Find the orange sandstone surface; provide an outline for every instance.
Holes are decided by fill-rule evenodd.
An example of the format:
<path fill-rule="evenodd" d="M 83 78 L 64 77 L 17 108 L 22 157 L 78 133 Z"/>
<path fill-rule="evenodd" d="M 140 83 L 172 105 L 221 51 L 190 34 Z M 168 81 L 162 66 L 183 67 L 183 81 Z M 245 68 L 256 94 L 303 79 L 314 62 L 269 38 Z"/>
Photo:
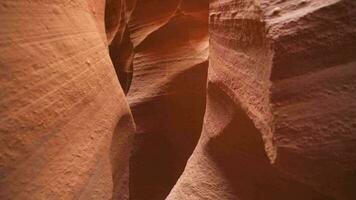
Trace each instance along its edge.
<path fill-rule="evenodd" d="M 356 200 L 356 0 L 1 0 L 0 5 L 0 200 L 107 200 L 302 200 Z"/>

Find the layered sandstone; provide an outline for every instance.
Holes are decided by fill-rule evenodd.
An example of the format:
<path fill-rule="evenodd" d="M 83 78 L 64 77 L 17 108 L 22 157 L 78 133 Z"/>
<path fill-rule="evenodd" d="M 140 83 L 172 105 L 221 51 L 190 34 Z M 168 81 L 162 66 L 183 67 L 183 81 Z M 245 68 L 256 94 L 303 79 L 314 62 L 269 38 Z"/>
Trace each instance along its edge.
<path fill-rule="evenodd" d="M 72 1 L 58 0 L 49 0 L 18 1 L 7 0 L 1 1 L 0 12 L 1 33 L 0 38 L 0 83 L 0 199 L 86 199 L 109 199 L 113 196 L 117 199 L 128 199 L 128 159 L 130 151 L 130 142 L 134 129 L 129 107 L 118 81 L 107 50 L 104 28 L 104 2 L 92 1 L 88 3 L 83 0 Z"/>
<path fill-rule="evenodd" d="M 183 171 L 186 163 L 194 148 L 200 135 L 205 107 L 205 96 L 208 61 L 208 0 L 160 0 L 152 1 L 138 0 L 128 22 L 129 32 L 134 51 L 133 64 L 133 75 L 132 84 L 128 94 L 128 98 L 137 127 L 137 132 L 135 136 L 135 148 L 130 164 L 130 198 L 135 199 L 164 199 L 172 188 Z"/>
<path fill-rule="evenodd" d="M 260 200 L 264 199 L 351 200 L 356 198 L 356 145 L 355 141 L 356 125 L 356 0 L 109 0 L 17 0 L 2 0 L 0 7 L 0 199 L 69 199 L 202 200 Z"/>
<path fill-rule="evenodd" d="M 356 167 L 356 122 L 355 103 L 356 94 L 355 90 L 356 64 L 356 2 L 352 0 L 325 0 L 311 1 L 306 0 L 302 1 L 262 1 L 261 6 L 265 17 L 268 36 L 274 42 L 272 47 L 274 54 L 271 75 L 271 106 L 274 122 L 274 144 L 277 150 L 275 164 L 280 169 L 291 177 L 335 199 L 354 199 L 356 195 L 355 187 L 356 181 L 355 171 Z"/>
<path fill-rule="evenodd" d="M 210 60 L 207 95 L 207 107 L 201 140 L 188 162 L 187 167 L 167 199 L 354 199 L 356 195 L 354 191 L 356 162 L 354 137 L 355 127 L 355 81 L 355 34 L 356 21 L 355 2 L 347 0 L 323 1 L 265 1 L 242 0 L 210 1 Z"/>

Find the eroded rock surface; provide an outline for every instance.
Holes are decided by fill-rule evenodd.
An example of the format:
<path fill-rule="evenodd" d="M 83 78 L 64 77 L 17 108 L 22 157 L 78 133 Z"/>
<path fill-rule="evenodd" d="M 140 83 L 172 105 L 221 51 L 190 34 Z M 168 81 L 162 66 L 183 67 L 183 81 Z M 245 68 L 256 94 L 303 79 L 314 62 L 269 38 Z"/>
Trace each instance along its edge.
<path fill-rule="evenodd" d="M 208 60 L 208 1 L 204 0 L 158 0 L 152 1 L 138 0 L 132 13 L 128 25 L 134 51 L 132 84 L 128 94 L 128 98 L 137 127 L 137 131 L 135 139 L 135 150 L 131 159 L 130 174 L 130 194 L 132 199 L 164 199 L 172 188 L 183 171 L 184 167 L 196 144 L 200 135 L 205 107 L 205 97 Z"/>
<path fill-rule="evenodd" d="M 356 90 L 356 0 L 125 0 L 17 0 L 1 0 L 0 8 L 0 199 L 45 199 L 194 200 L 283 200 L 351 200 L 356 199 Z"/>
<path fill-rule="evenodd" d="M 202 136 L 197 147 L 188 162 L 186 169 L 167 199 L 354 199 L 356 195 L 353 189 L 355 185 L 355 114 L 355 91 L 355 31 L 356 23 L 355 1 L 279 1 L 227 0 L 227 1 L 210 1 L 210 60 L 207 95 L 207 108 L 204 121 Z"/>
<path fill-rule="evenodd" d="M 275 163 L 277 167 L 299 181 L 335 199 L 354 199 L 356 195 L 356 144 L 355 138 L 356 106 L 355 100 L 356 54 L 356 1 L 350 0 L 306 1 L 262 1 L 261 7 L 264 13 L 268 29 L 268 36 L 274 42 L 272 47 L 274 54 L 271 75 L 271 104 L 274 121 L 274 143 L 277 150 Z M 274 13 L 277 7 L 281 11 Z"/>
<path fill-rule="evenodd" d="M 88 3 L 82 0 L 70 1 L 61 0 L 49 1 L 42 0 L 24 1 L 5 0 L 0 2 L 0 22 L 1 26 L 0 45 L 0 181 L 0 199 L 37 199 L 111 199 L 114 192 L 114 199 L 128 199 L 128 158 L 130 154 L 130 142 L 134 129 L 129 107 L 118 81 L 107 50 L 104 28 L 103 15 L 104 2 L 92 1 Z"/>

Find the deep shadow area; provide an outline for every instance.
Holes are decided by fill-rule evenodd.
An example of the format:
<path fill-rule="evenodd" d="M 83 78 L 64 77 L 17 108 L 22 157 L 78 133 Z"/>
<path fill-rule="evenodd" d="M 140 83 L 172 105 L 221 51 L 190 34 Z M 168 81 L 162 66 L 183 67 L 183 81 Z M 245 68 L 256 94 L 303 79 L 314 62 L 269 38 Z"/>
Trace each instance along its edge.
<path fill-rule="evenodd" d="M 133 77 L 133 59 L 134 55 L 133 46 L 130 38 L 130 34 L 127 27 L 125 30 L 123 34 L 123 36 L 119 35 L 117 35 L 109 46 L 109 54 L 112 61 L 121 86 L 125 94 L 127 94 L 130 88 L 132 79 Z"/>
<path fill-rule="evenodd" d="M 126 17 L 127 13 L 126 9 L 133 5 L 128 5 L 128 2 L 109 0 L 107 0 L 105 10 L 105 26 L 109 49 L 109 54 L 115 69 L 118 78 L 121 86 L 125 94 L 127 94 L 131 85 L 133 74 L 133 58 L 134 54 L 133 45 L 131 41 L 130 34 L 129 30 L 126 23 Z"/>
<path fill-rule="evenodd" d="M 134 146 L 136 147 L 130 160 L 130 199 L 135 200 L 145 200 L 143 199 L 152 200 L 156 200 L 165 199 L 169 192 L 172 185 L 174 185 L 176 180 L 177 165 L 175 159 L 175 153 L 168 140 L 164 135 L 156 134 L 144 134 L 140 135 L 136 135 Z"/>
<path fill-rule="evenodd" d="M 137 126 L 137 133 L 135 137 L 134 151 L 130 161 L 130 199 L 137 200 L 164 200 L 169 193 L 184 170 L 187 161 L 194 149 L 200 136 L 205 108 L 205 99 L 207 67 L 208 62 L 204 62 L 192 67 L 173 78 L 167 85 L 170 91 L 178 91 L 169 95 L 159 96 L 141 104 L 132 106 L 132 110 Z"/>

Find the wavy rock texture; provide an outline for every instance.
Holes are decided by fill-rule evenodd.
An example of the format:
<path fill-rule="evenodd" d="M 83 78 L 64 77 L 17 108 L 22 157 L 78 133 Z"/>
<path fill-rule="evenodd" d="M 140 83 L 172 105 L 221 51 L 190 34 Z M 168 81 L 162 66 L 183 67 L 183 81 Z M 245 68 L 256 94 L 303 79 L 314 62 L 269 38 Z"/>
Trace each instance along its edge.
<path fill-rule="evenodd" d="M 205 107 L 205 97 L 208 60 L 208 0 L 184 0 L 158 0 L 152 1 L 138 0 L 135 5 L 128 21 L 128 26 L 134 53 L 133 62 L 133 76 L 131 88 L 128 94 L 128 98 L 137 127 L 137 133 L 135 139 L 135 148 L 130 167 L 130 199 L 164 199 L 172 188 L 183 171 L 184 167 L 196 144 L 200 135 Z"/>
<path fill-rule="evenodd" d="M 225 1 L 210 1 L 210 62 L 208 82 L 207 108 L 204 121 L 202 136 L 197 147 L 188 162 L 187 167 L 167 199 L 354 199 L 356 196 L 354 188 L 356 183 L 355 170 L 355 102 L 351 99 L 355 99 L 355 31 L 356 23 L 355 1 L 279 1 L 227 0 Z"/>
<path fill-rule="evenodd" d="M 119 0 L 1 0 L 0 8 L 0 199 L 47 199 L 190 200 L 286 200 L 356 200 L 356 102 L 356 0 Z"/>
<path fill-rule="evenodd" d="M 107 34 L 109 49 L 110 56 L 112 60 L 121 85 L 126 95 L 129 90 L 131 83 L 133 71 L 133 58 L 134 54 L 133 47 L 130 36 L 130 31 L 128 27 L 128 22 L 135 5 L 135 1 L 127 0 L 106 0 L 105 21 L 105 29 Z"/>
<path fill-rule="evenodd" d="M 0 21 L 1 25 L 0 42 L 0 112 L 0 199 L 86 199 L 110 199 L 114 195 L 114 199 L 128 199 L 128 159 L 130 151 L 130 143 L 134 128 L 129 108 L 112 66 L 107 49 L 104 28 L 104 2 L 92 1 L 88 3 L 84 1 L 48 0 L 19 1 L 5 0 L 0 3 Z"/>

